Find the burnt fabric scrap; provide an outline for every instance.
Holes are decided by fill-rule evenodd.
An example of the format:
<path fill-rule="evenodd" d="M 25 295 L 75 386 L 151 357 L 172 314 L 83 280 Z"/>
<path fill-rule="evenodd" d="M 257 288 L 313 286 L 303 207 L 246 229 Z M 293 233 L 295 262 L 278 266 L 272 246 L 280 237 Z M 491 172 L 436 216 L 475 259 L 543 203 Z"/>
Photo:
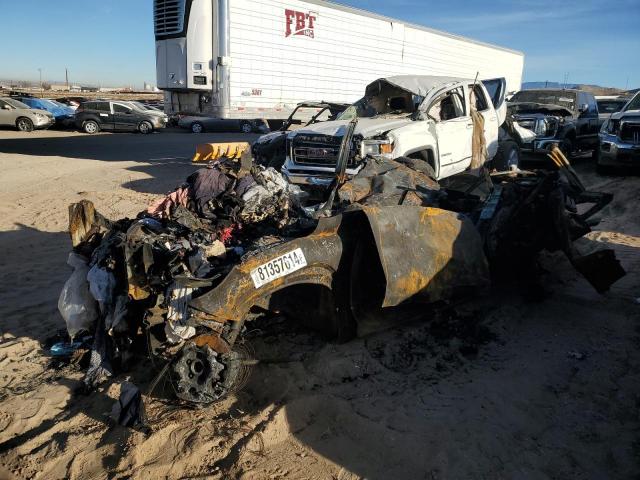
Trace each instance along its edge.
<path fill-rule="evenodd" d="M 123 382 L 121 385 L 121 391 L 118 399 L 112 408 L 111 415 L 112 419 L 120 425 L 128 427 L 147 427 L 147 418 L 141 392 L 137 386 L 129 382 Z"/>

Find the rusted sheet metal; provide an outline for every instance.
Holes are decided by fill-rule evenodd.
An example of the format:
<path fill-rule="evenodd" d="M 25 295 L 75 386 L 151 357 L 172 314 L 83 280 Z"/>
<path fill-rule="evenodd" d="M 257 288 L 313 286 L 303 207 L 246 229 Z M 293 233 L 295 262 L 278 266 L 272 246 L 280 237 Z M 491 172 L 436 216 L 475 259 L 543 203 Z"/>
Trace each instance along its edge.
<path fill-rule="evenodd" d="M 450 211 L 434 208 L 403 205 L 379 208 L 366 206 L 361 208 L 367 217 L 373 233 L 386 280 L 386 289 L 383 307 L 395 306 L 416 296 L 430 302 L 445 298 L 456 288 L 486 286 L 490 283 L 488 264 L 482 248 L 482 241 L 475 227 L 469 219 Z"/>
<path fill-rule="evenodd" d="M 260 252 L 234 267 L 224 280 L 214 289 L 190 302 L 190 307 L 204 312 L 220 321 L 241 321 L 252 306 L 259 303 L 261 298 L 267 297 L 277 291 L 289 286 L 300 284 L 317 284 L 331 288 L 334 273 L 338 269 L 343 251 L 343 244 L 338 231 L 342 221 L 342 214 L 337 216 L 321 219 L 315 231 L 309 236 L 295 239 Z M 285 276 L 274 280 L 256 289 L 250 274 L 251 271 L 275 258 L 298 249 L 302 249 L 308 266 Z"/>

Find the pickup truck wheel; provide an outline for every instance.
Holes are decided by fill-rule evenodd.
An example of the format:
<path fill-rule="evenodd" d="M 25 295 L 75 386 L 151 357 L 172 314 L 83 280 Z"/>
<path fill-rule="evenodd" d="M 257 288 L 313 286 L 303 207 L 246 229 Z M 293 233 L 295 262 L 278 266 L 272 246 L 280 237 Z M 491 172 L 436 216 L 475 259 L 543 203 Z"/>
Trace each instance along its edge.
<path fill-rule="evenodd" d="M 506 171 L 510 170 L 512 164 L 519 168 L 520 158 L 520 150 L 515 141 L 507 140 L 499 143 L 498 150 L 494 158 L 493 163 L 494 168 L 499 171 Z"/>
<path fill-rule="evenodd" d="M 24 117 L 19 117 L 16 122 L 16 126 L 19 131 L 26 132 L 30 132 L 34 130 L 34 126 L 32 121 L 28 118 Z"/>
<path fill-rule="evenodd" d="M 593 152 L 592 157 L 594 160 L 596 171 L 599 175 L 606 175 L 611 174 L 611 167 L 609 166 L 602 165 L 600 162 L 600 152 L 599 145 Z"/>
<path fill-rule="evenodd" d="M 153 131 L 153 127 L 151 123 L 147 121 L 144 121 L 139 124 L 138 129 L 140 133 L 144 134 L 148 134 L 152 132 Z"/>
<path fill-rule="evenodd" d="M 240 125 L 240 129 L 242 133 L 251 133 L 253 132 L 253 128 L 250 122 L 246 121 L 242 121 Z"/>
<path fill-rule="evenodd" d="M 82 128 L 85 133 L 90 134 L 94 134 L 98 132 L 99 132 L 100 128 L 97 122 L 93 120 L 87 120 L 82 124 Z"/>
<path fill-rule="evenodd" d="M 560 149 L 564 155 L 568 158 L 570 157 L 573 151 L 573 143 L 571 139 L 570 138 L 566 138 L 564 139 L 563 139 L 559 146 Z"/>
<path fill-rule="evenodd" d="M 204 127 L 202 123 L 199 122 L 195 122 L 191 124 L 191 129 L 192 133 L 194 133 L 198 134 L 204 132 Z"/>

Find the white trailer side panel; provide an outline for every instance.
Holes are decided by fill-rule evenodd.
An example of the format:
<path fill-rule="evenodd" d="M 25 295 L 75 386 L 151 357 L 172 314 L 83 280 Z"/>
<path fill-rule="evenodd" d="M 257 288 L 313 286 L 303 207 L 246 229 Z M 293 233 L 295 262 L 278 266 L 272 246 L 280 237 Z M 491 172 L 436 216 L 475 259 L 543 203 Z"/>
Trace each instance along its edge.
<path fill-rule="evenodd" d="M 366 85 L 377 78 L 401 74 L 421 74 L 455 76 L 473 78 L 479 73 L 479 79 L 506 77 L 508 91 L 520 90 L 524 58 L 521 53 L 426 29 L 326 2 L 283 0 L 230 0 L 230 82 L 231 116 L 254 117 L 267 116 L 264 112 L 286 112 L 303 100 L 327 100 L 341 102 L 353 102 L 362 96 Z"/>

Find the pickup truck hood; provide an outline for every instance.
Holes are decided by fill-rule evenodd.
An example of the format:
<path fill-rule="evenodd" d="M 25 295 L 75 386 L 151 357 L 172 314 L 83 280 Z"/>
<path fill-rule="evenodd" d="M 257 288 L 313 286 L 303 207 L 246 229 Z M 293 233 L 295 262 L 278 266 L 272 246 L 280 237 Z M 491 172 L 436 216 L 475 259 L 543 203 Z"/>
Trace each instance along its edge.
<path fill-rule="evenodd" d="M 635 121 L 640 120 L 640 110 L 630 110 L 626 111 L 613 113 L 610 117 L 611 120 L 620 120 L 624 118 L 626 120 L 631 120 Z"/>
<path fill-rule="evenodd" d="M 546 115 L 575 116 L 575 113 L 569 109 L 558 105 L 529 102 L 517 102 L 513 103 L 509 103 L 508 107 L 511 114 L 529 114 L 538 113 Z"/>
<path fill-rule="evenodd" d="M 364 138 L 370 138 L 412 123 L 412 119 L 408 117 L 395 117 L 391 118 L 387 117 L 380 117 L 376 118 L 363 118 L 359 119 L 355 130 L 354 135 L 360 135 Z M 311 126 L 296 130 L 293 132 L 289 133 L 289 139 L 298 134 L 319 134 L 335 136 L 343 136 L 349 122 L 348 120 L 338 120 L 334 121 L 322 122 Z"/>

